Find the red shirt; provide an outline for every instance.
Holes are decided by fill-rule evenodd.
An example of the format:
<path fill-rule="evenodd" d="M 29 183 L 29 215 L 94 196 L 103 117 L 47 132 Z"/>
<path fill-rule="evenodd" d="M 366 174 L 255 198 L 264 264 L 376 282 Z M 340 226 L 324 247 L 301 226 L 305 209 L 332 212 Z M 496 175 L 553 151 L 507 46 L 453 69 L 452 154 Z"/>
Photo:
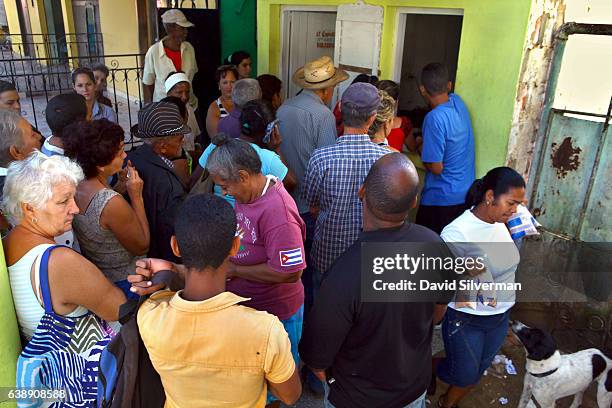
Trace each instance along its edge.
<path fill-rule="evenodd" d="M 179 51 L 175 51 L 170 49 L 166 47 L 164 47 L 165 52 L 168 57 L 172 61 L 176 71 L 180 71 L 182 67 L 182 59 L 180 49 Z"/>
<path fill-rule="evenodd" d="M 387 140 L 390 146 L 402 152 L 406 136 L 407 137 L 413 129 L 413 126 L 409 118 L 400 115 L 401 123 L 400 127 L 392 129 L 387 137 Z"/>
<path fill-rule="evenodd" d="M 342 123 L 340 107 L 340 102 L 339 100 L 333 110 L 334 117 L 335 117 L 337 133 L 337 137 L 339 137 L 343 135 L 344 128 Z"/>
<path fill-rule="evenodd" d="M 299 215 L 296 204 L 281 182 L 277 181 L 265 194 L 249 204 L 236 203 L 235 210 L 239 226 L 242 232 L 241 246 L 238 253 L 231 261 L 238 265 L 254 265 L 266 263 L 274 270 L 280 273 L 292 273 L 305 269 L 306 265 L 303 243 L 305 236 L 305 225 Z M 252 281 L 240 278 L 233 278 L 227 284 L 227 290 L 243 297 L 251 298 L 251 300 L 241 303 L 257 310 L 267 311 L 282 320 L 289 318 L 300 308 L 304 301 L 304 289 L 300 279 L 292 283 L 267 283 Z"/>

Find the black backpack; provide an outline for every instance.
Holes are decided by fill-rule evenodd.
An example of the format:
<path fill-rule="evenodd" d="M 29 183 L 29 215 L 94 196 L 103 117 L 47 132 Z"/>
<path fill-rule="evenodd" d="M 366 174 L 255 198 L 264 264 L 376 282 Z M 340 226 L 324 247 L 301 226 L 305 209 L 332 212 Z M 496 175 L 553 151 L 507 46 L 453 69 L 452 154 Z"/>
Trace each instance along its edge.
<path fill-rule="evenodd" d="M 139 307 L 147 297 L 141 297 L 138 301 L 130 300 L 121 306 L 119 313 L 120 317 L 119 321 L 122 325 L 120 332 L 116 335 L 102 352 L 99 363 L 98 380 L 98 408 L 163 408 L 165 401 L 165 395 L 162 383 L 159 375 L 154 368 L 139 333 L 136 317 Z"/>

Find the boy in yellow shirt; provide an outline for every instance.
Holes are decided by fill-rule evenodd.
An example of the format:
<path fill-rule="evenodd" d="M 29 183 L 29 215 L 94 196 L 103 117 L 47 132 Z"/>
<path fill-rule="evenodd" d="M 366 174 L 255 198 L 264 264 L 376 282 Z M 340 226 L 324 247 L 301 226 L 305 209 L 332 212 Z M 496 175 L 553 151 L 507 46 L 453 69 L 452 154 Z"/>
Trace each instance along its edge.
<path fill-rule="evenodd" d="M 236 218 L 233 209 L 224 199 L 211 195 L 196 195 L 186 200 L 177 214 L 175 222 L 175 234 L 171 240 L 171 247 L 175 255 L 182 258 L 183 266 L 159 259 L 143 259 L 137 265 L 137 274 L 131 277 L 133 291 L 141 294 L 150 293 L 160 287 L 148 287 L 150 276 L 162 270 L 174 270 L 178 287 L 185 285 L 179 292 L 163 291 L 155 293 L 140 308 L 137 318 L 140 333 L 155 368 L 160 375 L 166 395 L 166 407 L 265 407 L 267 388 L 288 406 L 296 402 L 301 393 L 301 386 L 292 355 L 288 335 L 276 316 L 238 304 L 247 300 L 225 290 L 227 259 L 236 254 L 241 240 L 235 236 Z"/>

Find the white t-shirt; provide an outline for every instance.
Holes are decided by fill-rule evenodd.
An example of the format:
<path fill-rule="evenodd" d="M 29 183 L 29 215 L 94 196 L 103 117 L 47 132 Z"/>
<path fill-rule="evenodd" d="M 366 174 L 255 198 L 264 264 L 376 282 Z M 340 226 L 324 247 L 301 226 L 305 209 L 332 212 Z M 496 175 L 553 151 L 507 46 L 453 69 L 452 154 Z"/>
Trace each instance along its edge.
<path fill-rule="evenodd" d="M 495 283 L 514 283 L 516 270 L 520 260 L 520 255 L 505 224 L 501 223 L 488 223 L 481 220 L 473 214 L 471 210 L 467 210 L 442 230 L 441 237 L 449 246 L 450 250 L 458 257 L 483 257 L 485 265 L 492 275 Z M 516 297 L 515 292 L 510 290 L 497 290 L 497 305 L 493 307 L 478 302 L 476 309 L 465 307 L 456 309 L 454 301 L 448 306 L 465 313 L 480 315 L 491 315 L 504 313 L 514 305 Z M 451 243 L 462 243 L 455 245 Z"/>

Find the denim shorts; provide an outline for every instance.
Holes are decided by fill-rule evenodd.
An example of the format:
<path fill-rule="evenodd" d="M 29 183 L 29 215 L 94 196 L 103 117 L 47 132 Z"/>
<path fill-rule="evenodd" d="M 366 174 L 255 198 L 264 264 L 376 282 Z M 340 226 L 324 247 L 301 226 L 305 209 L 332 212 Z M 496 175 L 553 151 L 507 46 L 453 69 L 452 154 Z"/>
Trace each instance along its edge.
<path fill-rule="evenodd" d="M 438 364 L 436 375 L 445 383 L 461 387 L 477 384 L 485 370 L 489 367 L 501 347 L 508 332 L 509 316 L 509 311 L 500 314 L 484 316 L 466 313 L 448 308 L 442 324 L 442 333 L 446 357 Z"/>

